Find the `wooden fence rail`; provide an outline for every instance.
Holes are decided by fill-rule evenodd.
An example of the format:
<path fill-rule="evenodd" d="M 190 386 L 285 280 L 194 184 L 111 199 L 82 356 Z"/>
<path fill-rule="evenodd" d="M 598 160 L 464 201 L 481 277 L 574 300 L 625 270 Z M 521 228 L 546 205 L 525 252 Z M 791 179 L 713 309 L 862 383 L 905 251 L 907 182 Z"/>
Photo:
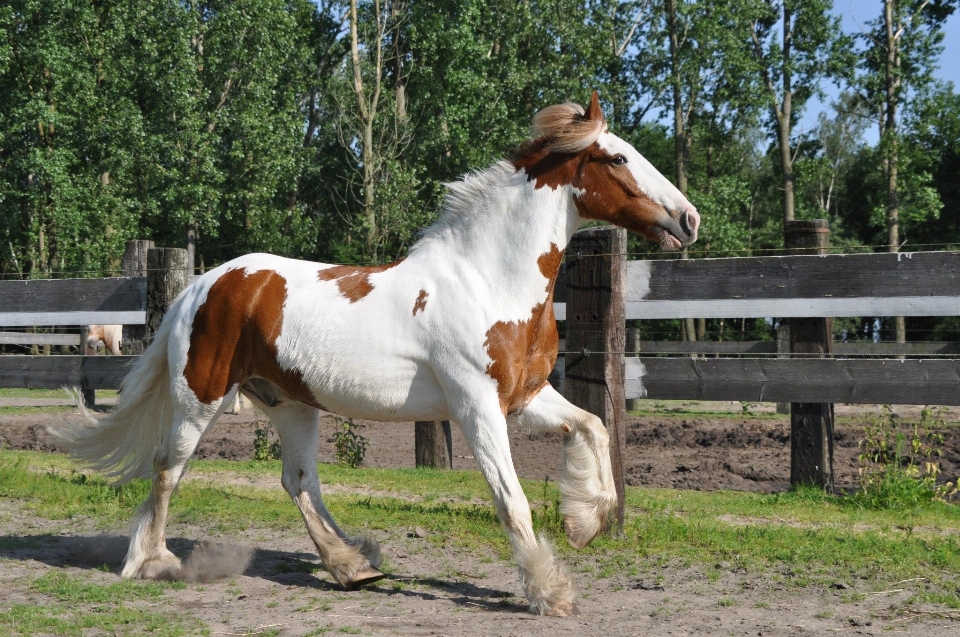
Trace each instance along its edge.
<path fill-rule="evenodd" d="M 838 254 L 679 260 L 626 261 L 627 277 L 624 289 L 627 319 L 849 317 L 878 316 L 952 316 L 960 314 L 960 252 L 920 252 L 908 253 Z M 566 285 L 563 273 L 555 298 L 555 313 L 559 321 L 566 318 Z"/>
<path fill-rule="evenodd" d="M 97 324 L 143 324 L 146 316 L 146 300 L 147 282 L 145 277 L 118 277 L 120 278 L 0 281 L 0 327 L 51 326 Z"/>
<path fill-rule="evenodd" d="M 50 334 L 44 333 L 22 332 L 0 332 L 0 345 L 32 345 L 79 346 L 81 343 L 81 338 L 79 333 L 54 333 Z"/>
<path fill-rule="evenodd" d="M 615 285 L 602 278 L 589 279 L 624 306 L 624 319 L 871 316 L 950 316 L 960 314 L 960 252 L 797 256 L 721 259 L 625 261 L 622 246 L 603 254 L 580 250 L 572 244 L 566 260 L 583 268 L 603 261 L 607 267 L 623 267 Z M 641 343 L 642 357 L 625 357 L 622 337 L 611 338 L 611 319 L 581 313 L 579 345 L 569 339 L 573 317 L 567 317 L 567 302 L 573 289 L 565 268 L 555 290 L 555 312 L 559 320 L 567 320 L 568 342 L 551 380 L 568 392 L 564 376 L 573 367 L 619 373 L 623 399 L 642 398 L 766 401 L 960 404 L 960 361 L 948 358 L 899 360 L 842 359 L 842 355 L 953 355 L 960 352 L 958 343 L 866 344 L 835 344 L 832 358 L 665 358 L 661 352 L 713 355 L 773 354 L 774 343 Z M 32 281 L 0 281 L 0 327 L 113 323 L 145 325 L 149 309 L 156 318 L 174 289 L 186 282 L 177 259 L 157 253 L 154 258 L 172 270 L 152 285 L 146 276 Z M 0 386 L 116 388 L 132 357 L 0 356 Z M 30 339 L 32 345 L 39 336 L 75 339 L 74 335 L 16 335 L 0 332 L 0 339 Z M 166 296 L 151 300 L 151 290 L 162 290 Z M 616 413 L 616 404 L 600 410 Z M 594 277 L 581 272 L 580 281 Z M 589 298 L 580 307 L 591 307 Z"/>
<path fill-rule="evenodd" d="M 644 355 L 655 354 L 686 354 L 702 356 L 733 355 L 770 355 L 778 353 L 776 341 L 698 341 L 694 342 L 678 341 L 640 341 L 637 345 L 638 352 Z M 872 356 L 880 357 L 919 356 L 960 356 L 960 342 L 917 341 L 904 343 L 884 342 L 834 342 L 832 354 L 836 357 L 849 357 Z"/>
<path fill-rule="evenodd" d="M 65 387 L 77 387 L 84 390 L 109 389 L 117 389 L 137 356 L 75 356 L 71 355 L 45 356 L 15 355 L 14 356 L 0 356 L 0 387 L 37 389 L 41 388 L 54 389 Z"/>

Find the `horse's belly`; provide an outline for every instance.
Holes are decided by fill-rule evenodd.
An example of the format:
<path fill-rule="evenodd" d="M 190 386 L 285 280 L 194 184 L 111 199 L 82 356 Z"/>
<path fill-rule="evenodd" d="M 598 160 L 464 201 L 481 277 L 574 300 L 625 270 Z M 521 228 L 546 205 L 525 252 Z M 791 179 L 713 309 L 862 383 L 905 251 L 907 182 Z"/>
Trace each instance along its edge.
<path fill-rule="evenodd" d="M 444 420 L 449 418 L 447 403 L 442 390 L 433 372 L 427 365 L 401 360 L 380 359 L 375 364 L 363 364 L 358 360 L 327 366 L 311 377 L 309 384 L 318 402 L 324 409 L 343 416 L 381 421 Z"/>

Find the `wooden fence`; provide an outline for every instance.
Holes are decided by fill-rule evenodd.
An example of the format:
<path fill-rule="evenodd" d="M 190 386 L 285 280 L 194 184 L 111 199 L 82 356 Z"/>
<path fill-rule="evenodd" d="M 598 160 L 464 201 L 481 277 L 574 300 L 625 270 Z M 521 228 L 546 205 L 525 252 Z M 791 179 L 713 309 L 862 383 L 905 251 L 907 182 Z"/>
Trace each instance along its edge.
<path fill-rule="evenodd" d="M 128 243 L 122 266 L 128 277 L 45 280 L 0 280 L 0 328 L 32 326 L 69 326 L 80 327 L 91 324 L 124 324 L 124 351 L 142 352 L 144 340 L 148 338 L 175 296 L 187 283 L 185 249 L 153 248 L 153 241 L 133 241 Z M 48 356 L 12 355 L 0 357 L 0 387 L 19 388 L 58 388 L 66 386 L 78 387 L 88 395 L 96 389 L 117 389 L 136 355 L 98 357 L 65 355 Z M 4 343 L 67 345 L 80 344 L 80 334 L 33 334 L 22 332 L 0 332 Z"/>
<path fill-rule="evenodd" d="M 704 318 L 915 316 L 960 316 L 960 252 L 923 252 L 648 261 L 624 261 L 626 277 L 619 292 L 625 319 Z M 624 357 L 626 346 L 610 353 L 595 347 L 590 351 L 570 346 L 570 328 L 587 318 L 569 315 L 566 301 L 571 291 L 563 273 L 557 287 L 555 310 L 558 320 L 567 320 L 567 345 L 553 377 L 562 386 L 567 368 L 590 356 L 623 359 L 625 398 L 777 401 L 960 405 L 960 360 L 941 356 L 960 354 L 959 343 L 878 343 L 836 344 L 831 358 L 774 358 L 749 355 L 776 353 L 776 343 L 641 343 L 639 356 Z M 577 258 L 589 267 L 616 268 L 605 259 L 568 254 L 568 259 Z M 614 326 L 598 325 L 593 328 L 602 332 Z M 940 355 L 931 359 L 902 357 Z M 862 356 L 897 357 L 884 360 Z"/>
<path fill-rule="evenodd" d="M 960 252 L 944 252 L 763 257 L 683 260 L 627 261 L 624 234 L 611 229 L 591 229 L 575 234 L 555 291 L 555 315 L 565 323 L 566 341 L 552 380 L 571 401 L 600 416 L 610 426 L 616 476 L 622 490 L 625 400 L 645 398 L 827 403 L 831 402 L 960 405 L 960 363 L 957 343 L 837 345 L 826 357 L 773 358 L 773 343 L 645 343 L 639 356 L 626 356 L 625 321 L 631 319 L 736 318 L 769 317 L 785 318 L 887 316 L 950 316 L 960 314 Z M 138 262 L 124 269 L 138 275 L 104 279 L 0 281 L 0 328 L 9 326 L 123 323 L 151 334 L 175 293 L 186 283 L 184 250 L 152 249 L 140 244 Z M 76 386 L 87 389 L 116 388 L 134 357 L 36 356 L 0 356 L 0 387 L 47 387 Z M 424 457 L 433 457 L 445 450 L 436 429 L 417 436 L 431 447 Z M 147 267 L 142 256 L 150 252 Z"/>

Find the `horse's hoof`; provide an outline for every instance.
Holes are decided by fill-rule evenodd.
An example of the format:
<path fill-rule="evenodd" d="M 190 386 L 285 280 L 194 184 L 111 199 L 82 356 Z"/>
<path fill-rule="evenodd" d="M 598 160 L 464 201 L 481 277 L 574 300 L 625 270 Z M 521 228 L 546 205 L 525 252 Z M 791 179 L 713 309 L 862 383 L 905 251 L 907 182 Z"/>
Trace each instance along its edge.
<path fill-rule="evenodd" d="M 380 580 L 387 576 L 386 574 L 372 567 L 368 567 L 356 573 L 351 581 L 346 583 L 344 587 L 351 589 L 366 585 Z"/>
<path fill-rule="evenodd" d="M 161 580 L 176 580 L 180 574 L 182 568 L 180 560 L 172 554 L 168 554 L 155 558 L 153 558 L 143 561 L 138 568 L 131 568 L 125 567 L 121 573 L 121 577 L 128 579 Z"/>
<path fill-rule="evenodd" d="M 563 601 L 544 613 L 548 616 L 561 617 L 573 617 L 578 615 L 578 614 L 574 605 L 571 601 Z"/>

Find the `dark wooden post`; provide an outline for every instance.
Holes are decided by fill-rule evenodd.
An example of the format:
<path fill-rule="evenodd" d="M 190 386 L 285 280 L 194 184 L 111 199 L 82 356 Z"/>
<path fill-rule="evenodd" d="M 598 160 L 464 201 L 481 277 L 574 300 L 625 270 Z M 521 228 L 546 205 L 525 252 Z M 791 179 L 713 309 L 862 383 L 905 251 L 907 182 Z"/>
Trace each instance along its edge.
<path fill-rule="evenodd" d="M 611 462 L 618 497 L 617 532 L 622 532 L 624 520 L 625 407 L 624 386 L 626 247 L 626 232 L 622 228 L 587 228 L 576 233 L 566 251 L 567 275 L 565 396 L 574 404 L 600 417 L 605 424 L 610 435 Z"/>
<path fill-rule="evenodd" d="M 634 326 L 626 328 L 626 339 L 625 356 L 636 357 L 640 355 L 640 328 Z M 625 402 L 625 407 L 627 411 L 631 411 L 638 410 L 641 405 L 641 399 L 627 399 Z"/>
<path fill-rule="evenodd" d="M 833 460 L 834 410 L 832 403 L 791 403 L 791 485 L 816 485 L 831 493 L 834 489 Z M 832 318 L 795 318 L 790 320 L 790 353 L 825 356 L 832 353 Z M 787 222 L 785 229 L 785 243 L 788 254 L 826 254 L 829 246 L 829 225 L 826 219 Z"/>
<path fill-rule="evenodd" d="M 187 285 L 188 279 L 186 250 L 181 248 L 150 248 L 147 253 L 147 303 L 145 333 L 146 340 L 150 341 L 156 332 L 164 315 L 175 298 Z"/>
<path fill-rule="evenodd" d="M 430 421 L 415 421 L 415 461 L 417 467 L 429 467 L 439 469 L 452 469 L 452 434 L 449 421 L 436 422 Z"/>
<path fill-rule="evenodd" d="M 790 338 L 790 328 L 788 323 L 785 322 L 777 326 L 776 342 L 777 354 L 777 358 L 790 358 L 791 345 Z M 776 402 L 776 413 L 786 415 L 790 414 L 790 403 L 784 402 Z"/>
<path fill-rule="evenodd" d="M 84 405 L 89 408 L 95 407 L 96 403 L 96 394 L 95 389 L 81 385 L 80 390 L 81 398 Z M 86 353 L 86 344 L 89 334 L 89 325 L 83 325 L 80 329 L 80 352 L 85 355 Z"/>
<path fill-rule="evenodd" d="M 133 240 L 126 243 L 125 252 L 121 260 L 122 273 L 123 277 L 147 277 L 147 262 L 148 251 L 156 246 L 152 240 Z M 124 325 L 121 344 L 121 352 L 126 355 L 142 355 L 145 345 L 145 325 Z"/>

